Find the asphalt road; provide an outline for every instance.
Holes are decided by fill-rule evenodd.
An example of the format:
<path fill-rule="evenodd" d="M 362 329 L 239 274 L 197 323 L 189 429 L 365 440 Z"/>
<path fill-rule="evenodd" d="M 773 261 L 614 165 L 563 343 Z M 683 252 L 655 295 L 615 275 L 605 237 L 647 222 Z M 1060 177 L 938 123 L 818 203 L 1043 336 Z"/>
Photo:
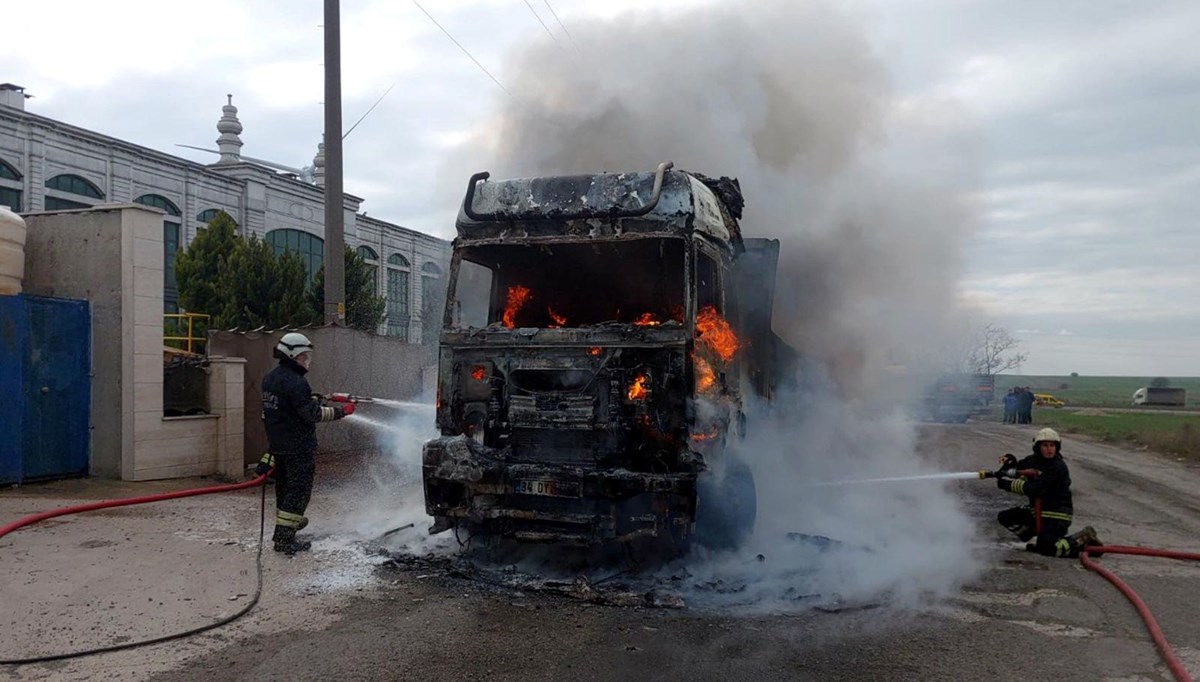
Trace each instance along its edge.
<path fill-rule="evenodd" d="M 985 571 L 955 594 L 912 609 L 881 603 L 840 610 L 805 610 L 783 615 L 737 616 L 708 609 L 597 605 L 577 598 L 496 586 L 437 564 L 381 562 L 349 544 L 323 540 L 311 556 L 289 560 L 268 556 L 266 597 L 252 616 L 222 631 L 186 642 L 56 664 L 0 669 L 13 679 L 432 680 L 1170 680 L 1136 613 L 1116 590 L 1075 561 L 1044 558 L 1015 549 L 994 522 L 994 513 L 1008 502 L 993 486 L 978 482 L 955 487 L 963 511 L 976 524 Z M 1077 525 L 1094 525 L 1106 542 L 1200 551 L 1200 471 L 1194 464 L 1069 438 L 1067 448 L 1074 484 Z M 1102 560 L 1141 593 L 1194 676 L 1200 673 L 1200 619 L 1194 617 L 1200 567 L 1162 559 L 1107 557 Z M 1024 452 L 1036 427 L 983 424 L 921 426 L 922 451 L 948 472 L 978 469 L 981 453 Z M 221 534 L 205 527 L 223 514 L 236 521 L 216 524 L 240 542 L 237 554 L 190 569 L 203 576 L 229 567 L 231 587 L 209 586 L 176 608 L 176 616 L 207 602 L 217 613 L 228 592 L 246 593 L 247 532 L 236 528 L 253 497 L 235 503 L 207 501 L 185 513 L 193 536 L 204 536 L 215 554 L 224 544 Z M 70 600 L 49 609 L 27 597 L 18 614 L 0 618 L 5 641 L 24 650 L 67 645 L 57 634 L 73 613 Z M 346 520 L 367 513 L 346 500 L 367 497 L 346 494 L 361 468 L 326 466 L 312 516 L 337 512 Z M 42 570 L 33 536 L 0 541 L 0 565 L 19 555 L 18 571 L 3 566 L 8 578 Z M 150 544 L 168 548 L 164 571 L 189 537 L 174 529 Z M 126 613 L 129 637 L 151 616 Z M 8 517 L 15 508 L 0 494 L 0 510 Z M 40 637 L 26 636 L 24 628 L 35 621 Z M 24 497 L 16 507 L 43 508 Z M 206 550 L 190 547 L 189 563 Z M 101 561 L 88 570 L 105 570 Z"/>

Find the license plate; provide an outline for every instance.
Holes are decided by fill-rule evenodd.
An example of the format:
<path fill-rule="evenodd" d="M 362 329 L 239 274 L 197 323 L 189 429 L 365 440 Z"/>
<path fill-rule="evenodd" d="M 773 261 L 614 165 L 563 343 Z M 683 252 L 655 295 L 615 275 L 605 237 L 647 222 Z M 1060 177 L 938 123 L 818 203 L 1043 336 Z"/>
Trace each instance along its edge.
<path fill-rule="evenodd" d="M 521 494 L 562 497 L 580 497 L 580 484 L 576 482 L 569 482 L 534 480 L 517 480 L 515 484 L 514 493 Z"/>

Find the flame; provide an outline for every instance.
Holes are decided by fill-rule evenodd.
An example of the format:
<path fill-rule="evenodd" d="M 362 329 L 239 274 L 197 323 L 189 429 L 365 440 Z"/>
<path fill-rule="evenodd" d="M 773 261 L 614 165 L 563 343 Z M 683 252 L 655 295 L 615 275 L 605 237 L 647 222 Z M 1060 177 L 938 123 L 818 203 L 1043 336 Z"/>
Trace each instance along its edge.
<path fill-rule="evenodd" d="M 638 375 L 630 386 L 627 392 L 627 398 L 630 400 L 641 400 L 645 399 L 647 392 L 646 383 L 647 377 L 644 372 Z"/>
<path fill-rule="evenodd" d="M 645 312 L 632 322 L 634 325 L 643 326 L 657 326 L 662 324 L 662 322 L 656 318 L 651 312 Z"/>
<path fill-rule="evenodd" d="M 594 357 L 602 354 L 602 349 L 599 347 L 591 347 L 587 349 L 587 354 Z"/>
<path fill-rule="evenodd" d="M 504 326 L 510 329 L 515 328 L 515 318 L 517 313 L 531 297 L 531 292 L 529 288 L 519 285 L 515 285 L 508 288 L 507 294 L 506 305 L 502 315 L 502 322 Z"/>
<path fill-rule="evenodd" d="M 711 390 L 715 383 L 715 375 L 711 366 L 708 362 L 701 357 L 693 355 L 693 361 L 695 376 L 695 385 L 698 393 L 705 393 Z"/>
<path fill-rule="evenodd" d="M 481 365 L 474 365 L 471 371 L 471 375 L 474 380 L 479 381 L 484 381 L 486 373 L 486 368 Z"/>
<path fill-rule="evenodd" d="M 694 433 L 689 436 L 692 441 L 698 442 L 710 440 L 715 438 L 720 434 L 714 429 L 713 431 L 705 433 Z"/>
<path fill-rule="evenodd" d="M 563 316 L 557 315 L 549 305 L 547 308 L 548 315 L 555 322 L 549 326 L 552 328 L 564 327 L 568 319 Z"/>
<path fill-rule="evenodd" d="M 739 347 L 740 343 L 727 321 L 719 315 L 713 306 L 706 306 L 699 311 L 696 324 L 696 330 L 700 340 L 716 354 L 722 361 L 729 362 Z"/>

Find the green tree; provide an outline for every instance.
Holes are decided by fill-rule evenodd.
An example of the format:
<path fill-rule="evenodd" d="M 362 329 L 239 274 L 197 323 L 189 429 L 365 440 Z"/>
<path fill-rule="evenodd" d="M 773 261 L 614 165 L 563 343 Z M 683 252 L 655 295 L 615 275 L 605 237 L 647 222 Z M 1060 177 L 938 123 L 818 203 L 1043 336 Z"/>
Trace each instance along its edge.
<path fill-rule="evenodd" d="M 384 319 L 386 299 L 376 296 L 376 270 L 359 256 L 353 248 L 347 245 L 344 250 L 344 267 L 346 314 L 345 321 L 347 326 L 368 331 L 375 332 Z M 323 264 L 314 277 L 308 291 L 309 306 L 314 310 L 318 320 L 323 319 L 325 300 L 324 296 L 325 278 L 325 270 Z"/>
<path fill-rule="evenodd" d="M 190 312 L 213 315 L 219 315 L 223 307 L 223 297 L 219 289 L 219 277 L 237 243 L 241 240 L 236 231 L 236 225 L 230 216 L 222 211 L 206 227 L 201 229 L 186 249 L 179 250 L 176 255 L 175 270 L 181 308 Z"/>
<path fill-rule="evenodd" d="M 256 329 L 261 327 L 276 328 L 271 317 L 271 306 L 280 288 L 276 285 L 278 277 L 278 261 L 271 246 L 252 235 L 249 240 L 238 240 L 219 278 L 217 288 L 223 300 L 222 310 L 216 321 L 219 327 L 228 328 Z"/>
<path fill-rule="evenodd" d="M 307 275 L 304 262 L 297 252 L 288 250 L 276 257 L 275 269 L 274 290 L 268 310 L 268 317 L 273 327 L 296 327 L 320 321 L 320 317 L 307 296 Z"/>

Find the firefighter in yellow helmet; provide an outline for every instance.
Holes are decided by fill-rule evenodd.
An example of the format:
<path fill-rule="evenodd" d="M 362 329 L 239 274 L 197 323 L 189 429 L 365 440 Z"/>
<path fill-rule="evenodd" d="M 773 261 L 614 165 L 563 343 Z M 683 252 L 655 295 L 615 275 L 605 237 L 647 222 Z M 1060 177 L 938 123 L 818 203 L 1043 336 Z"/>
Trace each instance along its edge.
<path fill-rule="evenodd" d="M 1002 511 L 998 515 L 998 522 L 1027 544 L 1025 549 L 1052 557 L 1077 557 L 1082 549 L 1091 545 L 1101 545 L 1094 529 L 1089 526 L 1072 535 L 1068 535 L 1073 515 L 1069 470 L 1061 452 L 1062 440 L 1057 432 L 1049 428 L 1043 428 L 1033 437 L 1033 454 L 1019 460 L 1009 453 L 1000 458 L 1000 469 L 995 473 L 999 489 L 1027 497 L 1029 503 Z"/>

